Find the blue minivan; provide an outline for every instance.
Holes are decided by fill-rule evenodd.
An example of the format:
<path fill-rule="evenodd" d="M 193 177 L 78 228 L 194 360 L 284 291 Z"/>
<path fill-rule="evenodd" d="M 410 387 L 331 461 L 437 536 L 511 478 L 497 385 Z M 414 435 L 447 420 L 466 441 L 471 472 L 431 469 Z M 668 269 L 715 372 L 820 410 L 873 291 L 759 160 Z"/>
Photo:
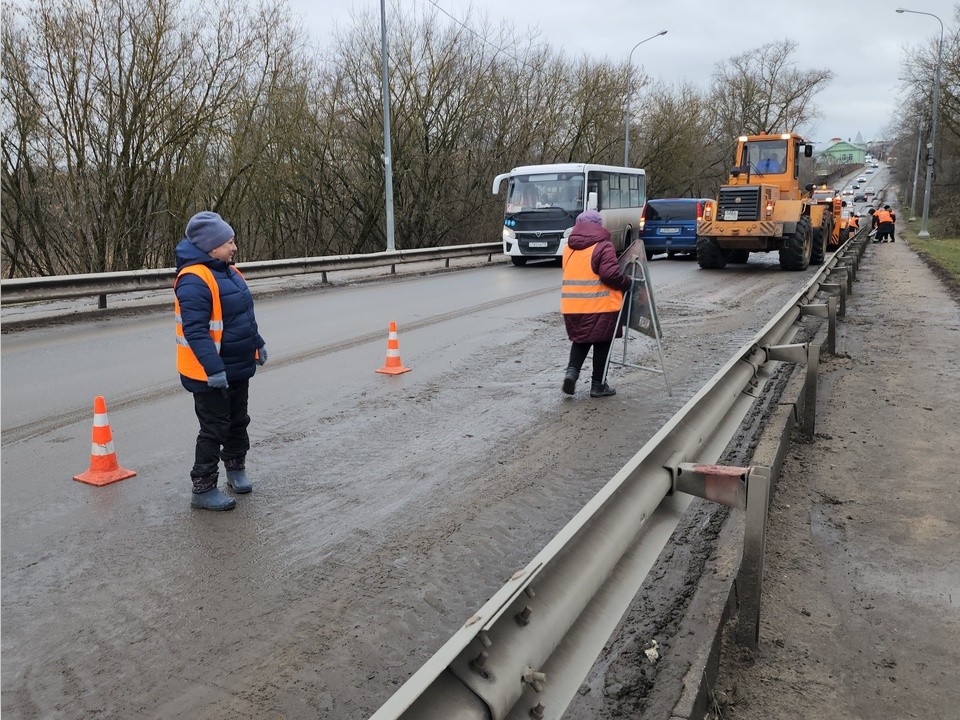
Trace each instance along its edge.
<path fill-rule="evenodd" d="M 680 253 L 696 256 L 697 223 L 702 217 L 703 209 L 710 200 L 702 198 L 664 198 L 648 200 L 643 209 L 639 223 L 640 233 L 648 260 L 656 254 L 667 253 L 668 258 Z"/>

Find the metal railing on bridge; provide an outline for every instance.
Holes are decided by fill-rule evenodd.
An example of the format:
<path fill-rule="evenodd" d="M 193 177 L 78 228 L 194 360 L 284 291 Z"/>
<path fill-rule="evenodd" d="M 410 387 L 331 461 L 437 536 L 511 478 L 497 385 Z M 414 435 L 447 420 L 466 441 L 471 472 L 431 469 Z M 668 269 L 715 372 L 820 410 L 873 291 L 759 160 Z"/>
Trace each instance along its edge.
<path fill-rule="evenodd" d="M 174 267 L 148 270 L 8 279 L 0 281 L 0 305 L 89 297 L 100 297 L 100 308 L 106 308 L 106 295 L 142 291 L 171 289 L 177 273 Z M 502 243 L 497 242 L 374 253 L 287 259 L 242 263 L 237 265 L 248 280 L 318 273 L 325 274 L 330 272 L 390 266 L 392 272 L 400 265 L 445 260 L 448 266 L 450 259 L 487 256 L 489 261 L 502 250 Z"/>

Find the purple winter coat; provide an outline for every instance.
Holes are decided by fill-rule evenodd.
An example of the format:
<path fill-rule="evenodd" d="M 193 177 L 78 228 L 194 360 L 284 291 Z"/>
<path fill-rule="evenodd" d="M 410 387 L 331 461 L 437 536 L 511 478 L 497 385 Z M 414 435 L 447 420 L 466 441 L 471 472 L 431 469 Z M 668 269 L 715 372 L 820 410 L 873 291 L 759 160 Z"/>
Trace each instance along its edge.
<path fill-rule="evenodd" d="M 610 232 L 603 227 L 589 222 L 583 222 L 575 224 L 567 244 L 574 250 L 584 250 L 593 246 L 591 264 L 592 270 L 599 275 L 601 282 L 615 290 L 625 291 L 630 288 L 631 280 L 621 272 L 614 247 L 610 240 Z M 600 313 L 563 314 L 569 339 L 576 343 L 587 343 L 611 341 L 615 335 L 621 338 L 622 332 L 616 323 L 618 312 L 604 312 Z"/>

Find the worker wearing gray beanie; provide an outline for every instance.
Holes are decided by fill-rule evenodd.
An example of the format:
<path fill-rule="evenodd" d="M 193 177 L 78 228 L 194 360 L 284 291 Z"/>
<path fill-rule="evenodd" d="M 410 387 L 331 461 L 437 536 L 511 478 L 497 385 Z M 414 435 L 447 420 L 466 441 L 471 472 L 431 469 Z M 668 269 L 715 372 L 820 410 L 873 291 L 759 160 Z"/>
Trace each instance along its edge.
<path fill-rule="evenodd" d="M 252 492 L 253 484 L 246 475 L 246 457 L 250 448 L 248 403 L 249 383 L 257 368 L 267 362 L 268 354 L 256 320 L 252 295 L 242 275 L 232 264 L 236 249 L 234 230 L 214 211 L 196 213 L 188 222 L 184 237 L 175 248 L 177 278 L 175 282 L 175 331 L 177 368 L 183 387 L 193 394 L 195 411 L 200 427 L 193 454 L 191 507 L 210 510 L 228 510 L 236 506 L 236 500 L 218 490 L 220 462 L 226 470 L 227 486 L 236 496 Z"/>
<path fill-rule="evenodd" d="M 203 211 L 194 215 L 189 221 L 186 228 L 186 238 L 204 253 L 208 253 L 233 239 L 235 235 L 233 228 L 217 213 L 212 211 Z"/>

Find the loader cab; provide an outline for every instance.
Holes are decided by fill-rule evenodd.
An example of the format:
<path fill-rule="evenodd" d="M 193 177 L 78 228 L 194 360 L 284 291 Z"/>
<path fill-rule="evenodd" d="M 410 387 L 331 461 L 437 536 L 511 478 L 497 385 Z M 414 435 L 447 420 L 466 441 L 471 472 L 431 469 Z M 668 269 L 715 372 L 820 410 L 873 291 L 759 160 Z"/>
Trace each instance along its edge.
<path fill-rule="evenodd" d="M 804 141 L 800 136 L 790 133 L 786 133 L 779 135 L 761 135 L 741 136 L 738 140 L 738 146 L 736 158 L 737 164 L 731 171 L 729 185 L 770 185 L 778 187 L 781 197 L 799 198 L 798 182 L 800 171 L 799 157 L 812 157 L 812 146 Z"/>

